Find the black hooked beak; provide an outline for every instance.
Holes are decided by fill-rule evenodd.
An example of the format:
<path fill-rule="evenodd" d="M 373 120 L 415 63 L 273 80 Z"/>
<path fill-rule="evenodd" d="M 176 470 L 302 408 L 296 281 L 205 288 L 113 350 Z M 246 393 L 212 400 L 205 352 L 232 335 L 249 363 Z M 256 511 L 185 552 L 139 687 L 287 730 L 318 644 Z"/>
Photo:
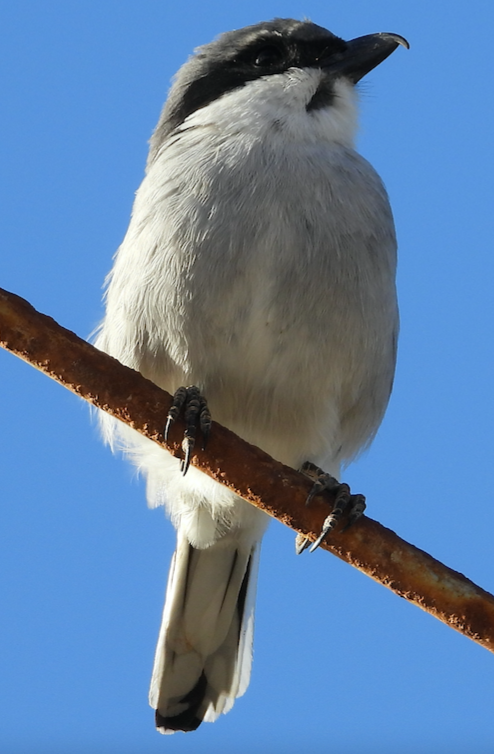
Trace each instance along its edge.
<path fill-rule="evenodd" d="M 346 49 L 318 62 L 319 66 L 335 77 L 345 77 L 355 84 L 367 74 L 381 63 L 401 45 L 409 50 L 409 44 L 405 38 L 397 34 L 391 33 L 378 33 L 364 36 L 348 41 Z"/>

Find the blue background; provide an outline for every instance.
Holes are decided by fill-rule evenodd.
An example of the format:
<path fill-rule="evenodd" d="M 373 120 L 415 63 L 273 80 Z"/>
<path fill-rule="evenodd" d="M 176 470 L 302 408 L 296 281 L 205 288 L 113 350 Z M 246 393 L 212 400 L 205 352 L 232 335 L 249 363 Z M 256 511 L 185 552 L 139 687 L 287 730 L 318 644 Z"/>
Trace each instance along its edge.
<path fill-rule="evenodd" d="M 101 318 L 101 285 L 127 226 L 133 195 L 141 180 L 150 136 L 174 72 L 193 49 L 222 31 L 276 16 L 307 17 L 346 38 L 377 31 L 394 31 L 410 39 L 410 53 L 400 48 L 362 83 L 362 124 L 358 147 L 383 176 L 391 197 L 400 243 L 399 288 L 402 323 L 397 379 L 387 416 L 370 451 L 347 471 L 346 480 L 367 495 L 370 515 L 492 592 L 494 380 L 493 313 L 493 49 L 494 7 L 490 1 L 431 3 L 424 0 L 211 2 L 45 1 L 0 2 L 0 285 L 21 295 L 79 335 L 87 336 Z M 227 716 L 195 733 L 164 738 L 155 733 L 147 692 L 174 533 L 161 510 L 146 511 L 143 487 L 131 468 L 101 445 L 86 404 L 9 353 L 0 352 L 0 750 L 6 754 L 104 754 L 214 752 L 291 754 L 309 750 L 349 754 L 450 754 L 494 751 L 494 656 L 324 552 L 295 557 L 292 532 L 273 522 L 264 543 L 260 577 L 253 676 L 248 692 Z"/>

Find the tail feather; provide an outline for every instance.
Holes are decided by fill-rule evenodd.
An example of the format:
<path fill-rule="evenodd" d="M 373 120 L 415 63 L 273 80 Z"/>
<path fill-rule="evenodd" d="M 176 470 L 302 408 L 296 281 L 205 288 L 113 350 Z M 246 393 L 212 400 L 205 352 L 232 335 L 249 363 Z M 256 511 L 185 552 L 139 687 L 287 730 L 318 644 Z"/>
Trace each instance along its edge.
<path fill-rule="evenodd" d="M 179 533 L 177 547 L 172 561 L 162 622 L 156 653 L 150 692 L 150 704 L 156 711 L 156 724 L 161 733 L 195 730 L 203 720 L 211 722 L 231 708 L 236 698 L 244 693 L 249 683 L 251 665 L 255 596 L 260 542 L 245 543 L 226 537 L 205 549 L 196 549 Z"/>

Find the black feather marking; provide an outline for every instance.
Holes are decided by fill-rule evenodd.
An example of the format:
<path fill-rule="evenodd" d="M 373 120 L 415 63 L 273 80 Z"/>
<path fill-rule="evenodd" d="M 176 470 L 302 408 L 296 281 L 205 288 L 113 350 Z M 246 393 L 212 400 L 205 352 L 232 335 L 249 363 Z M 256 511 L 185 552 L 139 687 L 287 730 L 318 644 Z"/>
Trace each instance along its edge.
<path fill-rule="evenodd" d="M 241 587 L 239 593 L 236 607 L 239 623 L 239 637 L 241 632 L 243 618 L 245 607 L 248 586 L 250 577 L 252 562 L 252 553 L 249 559 L 244 576 Z"/>
<path fill-rule="evenodd" d="M 220 609 L 222 609 L 224 604 L 230 583 L 234 572 L 238 557 L 238 552 L 236 549 L 233 559 L 228 579 L 226 584 L 224 593 Z"/>
<path fill-rule="evenodd" d="M 327 108 L 332 104 L 335 98 L 334 89 L 334 81 L 329 77 L 327 76 L 322 78 L 321 82 L 306 108 L 307 112 Z"/>
<path fill-rule="evenodd" d="M 178 72 L 152 139 L 148 167 L 152 163 L 165 139 L 193 113 L 232 91 L 242 87 L 247 83 L 263 76 L 282 73 L 292 67 L 320 67 L 321 59 L 345 51 L 347 43 L 327 30 L 310 22 L 279 18 L 222 34 L 218 39 L 198 49 Z M 259 65 L 259 54 L 268 48 L 276 47 L 280 52 L 280 61 L 273 65 Z"/>
<path fill-rule="evenodd" d="M 186 569 L 185 584 L 185 588 L 183 594 L 183 608 L 185 608 L 185 604 L 187 597 L 187 588 L 189 583 L 189 579 L 193 556 L 196 549 L 189 543 L 188 552 L 188 557 Z"/>
<path fill-rule="evenodd" d="M 195 687 L 181 699 L 179 703 L 185 703 L 189 705 L 187 709 L 177 715 L 173 716 L 165 717 L 157 709 L 155 715 L 156 727 L 171 731 L 179 731 L 188 732 L 196 730 L 202 722 L 203 718 L 197 715 L 199 709 L 204 699 L 208 684 L 206 676 L 203 671 Z"/>

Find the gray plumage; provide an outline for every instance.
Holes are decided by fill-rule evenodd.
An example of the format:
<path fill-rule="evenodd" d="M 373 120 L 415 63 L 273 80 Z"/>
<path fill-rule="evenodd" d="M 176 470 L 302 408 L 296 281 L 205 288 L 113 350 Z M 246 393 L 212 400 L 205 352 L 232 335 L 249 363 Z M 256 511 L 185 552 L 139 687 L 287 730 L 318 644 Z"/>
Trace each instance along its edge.
<path fill-rule="evenodd" d="M 115 259 L 106 294 L 107 312 L 95 344 L 172 393 L 181 385 L 197 384 L 206 397 L 214 419 L 295 469 L 309 460 L 339 478 L 341 464 L 349 461 L 372 440 L 386 408 L 393 380 L 398 322 L 395 288 L 396 244 L 391 210 L 383 184 L 369 163 L 353 150 L 357 121 L 355 83 L 396 48 L 401 39 L 394 35 L 373 35 L 347 43 L 313 23 L 278 19 L 227 34 L 198 50 L 177 75 L 151 143 L 146 177 L 137 193 L 129 229 Z M 235 698 L 245 692 L 250 674 L 255 586 L 260 542 L 268 517 L 193 468 L 183 477 L 177 459 L 125 427 L 103 417 L 105 435 L 112 444 L 122 446 L 146 476 L 149 504 L 165 505 L 178 532 L 150 694 L 160 731 L 190 730 L 230 709 Z"/>

